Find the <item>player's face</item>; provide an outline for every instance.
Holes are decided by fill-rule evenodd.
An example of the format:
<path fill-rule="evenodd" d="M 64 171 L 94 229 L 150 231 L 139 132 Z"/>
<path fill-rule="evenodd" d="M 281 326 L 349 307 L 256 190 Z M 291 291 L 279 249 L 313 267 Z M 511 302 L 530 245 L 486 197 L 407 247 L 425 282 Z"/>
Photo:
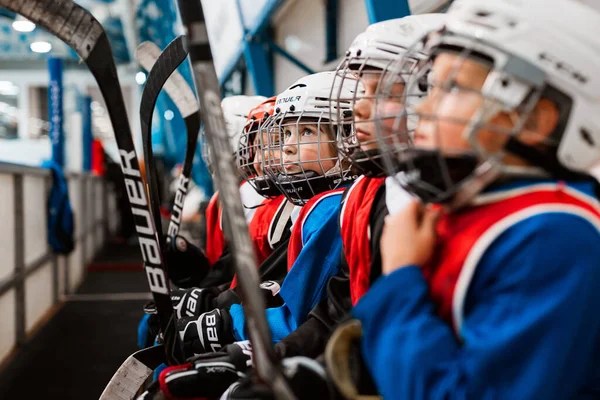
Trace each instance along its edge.
<path fill-rule="evenodd" d="M 373 96 L 375 95 L 380 76 L 380 73 L 368 73 L 362 75 L 359 79 L 364 87 L 365 91 L 365 95 L 357 101 L 354 106 L 355 126 L 357 139 L 360 145 L 361 150 L 365 151 L 377 148 L 375 137 L 375 124 L 372 118 L 374 115 L 374 106 L 375 104 Z"/>
<path fill-rule="evenodd" d="M 436 58 L 431 72 L 430 81 L 431 85 L 427 96 L 416 108 L 419 118 L 414 137 L 414 146 L 431 149 L 437 148 L 448 151 L 456 150 L 461 151 L 472 149 L 472 145 L 464 134 L 470 121 L 486 101 L 480 92 L 490 71 L 490 67 L 480 62 L 471 59 L 467 59 L 451 53 L 441 53 Z M 510 119 L 506 113 L 498 113 L 489 120 L 484 128 L 479 129 L 476 134 L 479 145 L 489 153 L 494 153 L 500 150 L 508 139 L 508 135 L 499 134 L 498 130 L 509 130 L 512 124 Z M 495 127 L 493 132 L 487 127 Z"/>
<path fill-rule="evenodd" d="M 269 133 L 265 130 L 260 130 L 260 136 L 257 140 L 256 151 L 256 155 L 254 159 L 254 167 L 258 176 L 264 176 L 263 168 L 264 162 L 268 163 L 279 164 L 280 162 L 278 147 L 279 145 L 279 134 Z"/>
<path fill-rule="evenodd" d="M 371 72 L 365 73 L 359 78 L 365 89 L 365 95 L 355 103 L 354 110 L 356 135 L 362 151 L 377 149 L 377 142 L 375 138 L 376 123 L 374 117 L 384 117 L 378 126 L 388 132 L 392 129 L 394 118 L 397 114 L 401 112 L 401 99 L 405 86 L 403 82 L 397 82 L 393 84 L 390 90 L 390 96 L 387 96 L 385 100 L 376 105 L 375 98 L 381 81 L 381 72 Z M 405 123 L 402 128 L 405 129 Z"/>
<path fill-rule="evenodd" d="M 310 123 L 306 124 L 301 122 L 297 124 L 282 125 L 281 130 L 283 168 L 287 174 L 297 174 L 306 171 L 313 171 L 321 175 L 334 167 L 337 159 L 337 155 L 332 140 L 325 131 L 326 127 Z"/>

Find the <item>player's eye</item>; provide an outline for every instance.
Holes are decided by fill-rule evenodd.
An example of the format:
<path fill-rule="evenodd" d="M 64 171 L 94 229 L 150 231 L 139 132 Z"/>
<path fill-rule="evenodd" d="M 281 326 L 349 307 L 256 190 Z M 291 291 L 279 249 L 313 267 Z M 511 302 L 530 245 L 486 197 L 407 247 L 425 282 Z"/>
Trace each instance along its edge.
<path fill-rule="evenodd" d="M 314 131 L 308 128 L 305 128 L 302 133 L 302 136 L 311 136 L 315 134 Z"/>

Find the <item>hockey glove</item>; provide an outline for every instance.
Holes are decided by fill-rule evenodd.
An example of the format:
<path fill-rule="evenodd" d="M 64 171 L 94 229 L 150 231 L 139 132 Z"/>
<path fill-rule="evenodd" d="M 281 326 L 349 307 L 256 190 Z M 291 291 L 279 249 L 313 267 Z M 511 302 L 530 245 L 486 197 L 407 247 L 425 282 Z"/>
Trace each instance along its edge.
<path fill-rule="evenodd" d="M 221 292 L 215 287 L 202 289 L 197 288 L 189 289 L 182 289 L 172 288 L 171 295 L 172 304 L 178 319 L 185 317 L 191 318 L 193 317 L 197 318 L 203 313 L 214 308 L 214 299 Z M 160 325 L 158 320 L 156 306 L 152 300 L 144 306 L 145 315 L 138 325 L 138 347 L 145 348 L 154 345 L 156 338 L 160 331 Z"/>
<path fill-rule="evenodd" d="M 219 351 L 226 345 L 235 342 L 235 338 L 233 334 L 233 328 L 232 319 L 228 311 L 224 309 L 215 309 L 198 317 L 184 318 L 177 321 L 178 330 L 183 344 L 184 354 L 188 357 L 195 355 Z"/>
<path fill-rule="evenodd" d="M 326 400 L 335 398 L 335 394 L 329 381 L 325 370 L 321 364 L 314 360 L 304 357 L 293 357 L 291 358 L 283 359 L 281 365 L 284 375 L 291 390 L 297 399 L 321 399 Z M 257 383 L 251 376 L 247 376 L 230 386 L 220 399 L 230 400 L 248 400 L 252 399 L 269 400 L 275 400 L 273 392 L 265 385 L 261 383 Z"/>
<path fill-rule="evenodd" d="M 204 279 L 210 270 L 210 266 L 206 257 L 200 249 L 187 241 L 184 237 L 178 235 L 173 238 L 169 238 L 165 251 L 165 256 L 167 263 L 167 270 L 169 278 L 174 285 L 183 288 L 190 288 L 196 286 L 200 286 L 200 282 Z"/>
<path fill-rule="evenodd" d="M 169 400 L 176 400 L 206 398 L 217 398 L 233 383 L 245 375 L 251 365 L 251 347 L 249 341 L 244 341 L 225 346 L 222 350 L 216 353 L 204 354 L 191 359 L 184 365 L 170 367 L 162 371 L 158 379 L 158 384 L 154 384 L 138 399 L 153 400 L 161 398 L 161 394 Z"/>
<path fill-rule="evenodd" d="M 198 317 L 203 313 L 214 309 L 214 300 L 220 292 L 218 288 L 214 287 L 208 288 L 175 289 L 171 290 L 171 298 L 174 310 L 175 309 L 177 318 L 192 317 Z"/>

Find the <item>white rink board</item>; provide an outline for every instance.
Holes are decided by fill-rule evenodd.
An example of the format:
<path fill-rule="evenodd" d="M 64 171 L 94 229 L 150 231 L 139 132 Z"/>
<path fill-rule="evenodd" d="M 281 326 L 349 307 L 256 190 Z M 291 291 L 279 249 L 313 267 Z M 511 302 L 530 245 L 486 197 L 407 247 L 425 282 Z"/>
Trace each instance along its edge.
<path fill-rule="evenodd" d="M 47 221 L 46 204 L 47 194 L 45 190 L 45 178 L 36 176 L 23 176 L 23 203 L 24 225 L 24 255 L 25 265 L 32 263 L 47 253 Z"/>
<path fill-rule="evenodd" d="M 71 293 L 75 291 L 80 283 L 83 276 L 82 255 L 82 247 L 84 244 L 84 240 L 79 240 L 74 251 L 70 254 L 68 266 L 69 282 L 69 292 Z"/>
<path fill-rule="evenodd" d="M 0 297 L 0 309 L 2 313 L 2 317 L 3 321 L 0 325 L 0 361 L 12 350 L 16 342 L 15 313 L 15 290 L 9 290 Z"/>
<path fill-rule="evenodd" d="M 0 174 L 0 197 L 2 200 L 0 208 L 0 223 L 2 227 L 0 231 L 0 254 L 2 255 L 0 259 L 0 281 L 5 279 L 12 275 L 14 269 L 15 259 L 15 241 L 14 234 L 15 230 L 14 221 L 14 198 L 13 177 L 9 175 Z"/>
<path fill-rule="evenodd" d="M 52 273 L 52 261 L 45 264 L 27 278 L 25 285 L 26 325 L 26 329 L 28 333 L 33 326 L 40 320 L 51 307 L 53 302 L 52 284 L 53 280 Z"/>

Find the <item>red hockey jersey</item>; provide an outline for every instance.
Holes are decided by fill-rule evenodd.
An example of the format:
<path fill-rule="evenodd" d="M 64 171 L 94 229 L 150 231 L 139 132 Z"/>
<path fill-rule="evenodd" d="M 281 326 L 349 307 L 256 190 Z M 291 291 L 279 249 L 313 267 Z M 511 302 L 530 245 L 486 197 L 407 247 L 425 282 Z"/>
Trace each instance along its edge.
<path fill-rule="evenodd" d="M 370 285 L 371 253 L 370 216 L 376 193 L 385 182 L 385 178 L 368 178 L 363 175 L 358 178 L 345 194 L 340 213 L 340 229 L 345 257 L 348 264 L 352 305 L 356 303 L 368 289 Z"/>

